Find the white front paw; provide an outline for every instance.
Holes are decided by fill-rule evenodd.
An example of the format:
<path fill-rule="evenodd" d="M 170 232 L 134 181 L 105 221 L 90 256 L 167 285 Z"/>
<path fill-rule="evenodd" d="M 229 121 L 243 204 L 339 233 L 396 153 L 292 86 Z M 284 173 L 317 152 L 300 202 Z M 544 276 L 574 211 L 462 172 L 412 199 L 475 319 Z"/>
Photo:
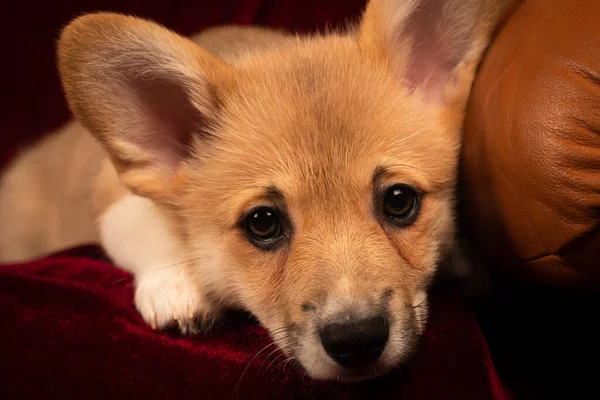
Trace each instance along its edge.
<path fill-rule="evenodd" d="M 156 206 L 149 199 L 128 194 L 112 205 L 100 220 L 100 236 L 104 249 L 115 264 L 135 275 L 136 286 L 135 304 L 145 321 L 154 328 L 163 329 L 176 322 L 183 333 L 195 333 L 199 328 L 209 324 L 214 317 L 213 309 L 203 294 L 203 290 L 190 274 L 192 266 L 183 260 L 188 259 L 181 243 L 172 235 L 168 221 Z"/>
<path fill-rule="evenodd" d="M 186 275 L 185 270 L 175 267 L 162 270 L 145 272 L 136 276 L 135 304 L 145 321 L 155 329 L 164 329 L 176 323 L 183 334 L 193 334 L 198 332 L 200 328 L 205 326 L 211 322 L 213 316 L 208 304 L 197 284 Z"/>

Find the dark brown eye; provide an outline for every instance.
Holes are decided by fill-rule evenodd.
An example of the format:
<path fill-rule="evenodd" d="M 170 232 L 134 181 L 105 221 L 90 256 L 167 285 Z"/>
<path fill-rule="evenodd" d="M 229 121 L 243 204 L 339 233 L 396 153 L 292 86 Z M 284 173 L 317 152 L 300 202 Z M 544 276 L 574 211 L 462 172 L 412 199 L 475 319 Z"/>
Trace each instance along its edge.
<path fill-rule="evenodd" d="M 391 187 L 387 190 L 384 196 L 383 206 L 383 210 L 386 216 L 392 219 L 397 223 L 405 225 L 411 224 L 417 216 L 419 207 L 419 196 L 415 189 L 407 185 L 399 184 Z"/>
<path fill-rule="evenodd" d="M 245 220 L 245 230 L 250 240 L 254 243 L 263 243 L 272 241 L 280 236 L 282 232 L 282 225 L 277 211 L 268 207 L 260 207 L 251 211 L 247 216 Z"/>

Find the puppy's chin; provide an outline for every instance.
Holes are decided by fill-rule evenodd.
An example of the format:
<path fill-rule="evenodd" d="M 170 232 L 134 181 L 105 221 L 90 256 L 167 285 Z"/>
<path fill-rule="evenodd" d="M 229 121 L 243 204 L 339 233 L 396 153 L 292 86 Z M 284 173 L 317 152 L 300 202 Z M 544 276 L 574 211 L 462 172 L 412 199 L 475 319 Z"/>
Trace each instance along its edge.
<path fill-rule="evenodd" d="M 350 370 L 337 366 L 325 369 L 305 368 L 307 375 L 316 380 L 327 381 L 337 381 L 343 383 L 358 383 L 375 379 L 385 375 L 393 370 L 396 365 L 387 366 L 378 364 L 367 368 Z"/>

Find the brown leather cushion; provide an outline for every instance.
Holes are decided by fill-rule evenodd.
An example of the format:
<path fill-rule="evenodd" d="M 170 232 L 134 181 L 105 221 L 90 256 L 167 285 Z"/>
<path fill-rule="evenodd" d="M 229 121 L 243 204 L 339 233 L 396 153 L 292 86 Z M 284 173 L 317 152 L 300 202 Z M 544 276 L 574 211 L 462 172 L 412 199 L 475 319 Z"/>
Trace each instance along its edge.
<path fill-rule="evenodd" d="M 462 208 L 469 233 L 491 260 L 526 277 L 557 285 L 600 289 L 600 0 L 523 0 L 500 28 L 482 64 L 474 85 L 467 112 L 464 143 L 461 190 Z"/>

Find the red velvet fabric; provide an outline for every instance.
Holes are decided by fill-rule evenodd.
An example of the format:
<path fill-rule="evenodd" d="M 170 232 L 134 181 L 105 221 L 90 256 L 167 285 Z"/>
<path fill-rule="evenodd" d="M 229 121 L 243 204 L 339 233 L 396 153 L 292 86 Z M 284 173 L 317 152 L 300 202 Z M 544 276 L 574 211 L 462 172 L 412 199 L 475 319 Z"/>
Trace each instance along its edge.
<path fill-rule="evenodd" d="M 503 399 L 507 397 L 496 374 L 485 343 L 473 314 L 456 298 L 448 294 L 433 297 L 430 323 L 418 352 L 407 367 L 377 381 L 353 385 L 318 382 L 305 377 L 302 370 L 291 364 L 286 365 L 270 343 L 266 331 L 244 314 L 228 316 L 226 323 L 206 336 L 184 338 L 177 334 L 154 331 L 145 324 L 133 306 L 131 276 L 101 260 L 82 254 L 67 253 L 23 265 L 3 265 L 0 270 L 0 399 L 226 399 L 230 398 L 251 399 L 342 399 L 365 398 L 398 399 Z"/>
<path fill-rule="evenodd" d="M 212 398 L 217 399 L 320 398 L 489 399 L 506 398 L 473 313 L 462 303 L 450 295 L 437 295 L 433 300 L 431 321 L 418 354 L 409 367 L 372 384 L 344 385 L 312 381 L 291 364 L 283 365 L 270 348 L 253 358 L 269 341 L 265 331 L 244 316 L 233 316 L 228 324 L 206 337 L 183 338 L 178 335 L 153 331 L 144 324 L 133 307 L 131 277 L 102 260 L 89 257 L 97 254 L 93 247 L 21 265 L 0 265 L 0 399 L 165 399 Z M 1 63 L 3 82 L 0 110 L 0 163 L 7 161 L 19 148 L 66 121 L 69 114 L 62 96 L 54 62 L 54 44 L 61 27 L 76 15 L 95 10 L 119 11 L 152 18 L 184 34 L 190 34 L 206 26 L 229 23 L 265 25 L 303 31 L 332 26 L 357 18 L 364 0 L 304 0 L 298 1 L 248 0 L 193 1 L 80 0 L 32 4 L 27 2 L 4 2 L 0 35 L 3 56 Z"/>

